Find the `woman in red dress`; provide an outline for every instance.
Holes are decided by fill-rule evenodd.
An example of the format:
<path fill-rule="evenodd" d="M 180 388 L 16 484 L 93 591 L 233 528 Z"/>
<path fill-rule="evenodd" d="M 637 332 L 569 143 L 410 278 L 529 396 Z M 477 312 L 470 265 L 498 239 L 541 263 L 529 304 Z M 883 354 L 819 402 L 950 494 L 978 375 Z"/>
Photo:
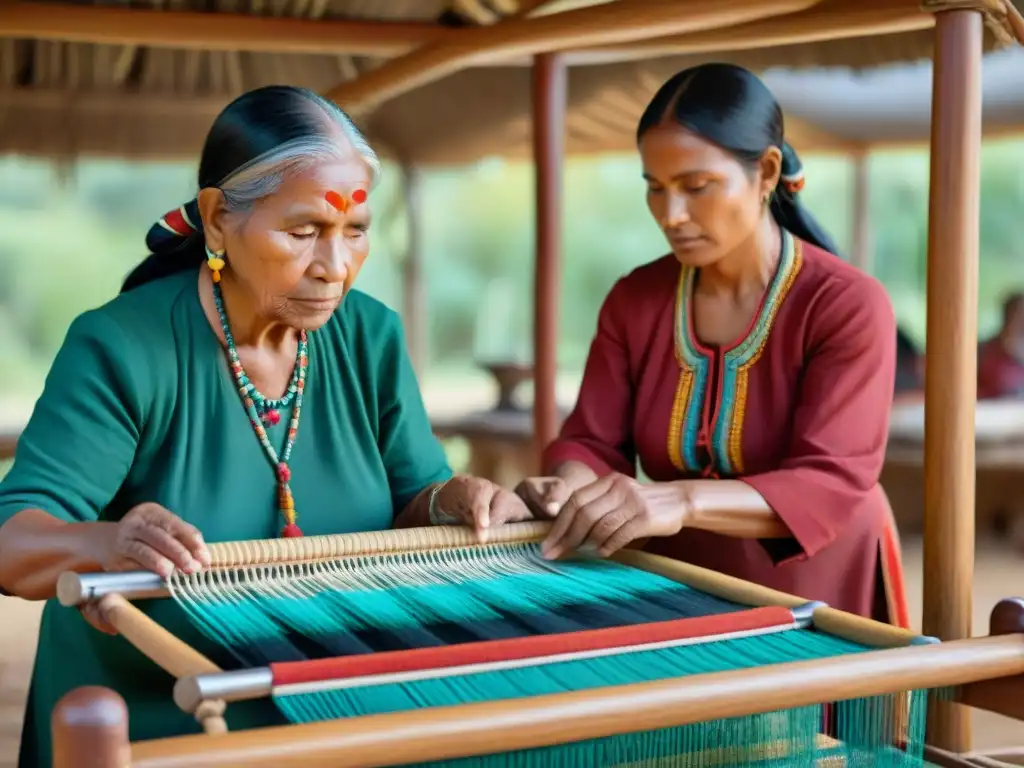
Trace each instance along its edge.
<path fill-rule="evenodd" d="M 679 73 L 661 87 L 641 118 L 637 134 L 649 209 L 670 243 L 671 253 L 620 278 L 602 305 L 576 407 L 543 457 L 546 476 L 526 480 L 518 490 L 535 512 L 557 517 L 544 549 L 549 558 L 582 546 L 606 555 L 630 544 L 876 619 L 907 625 L 898 542 L 888 503 L 879 485 L 894 386 L 896 326 L 892 306 L 881 283 L 838 258 L 833 243 L 798 201 L 803 174 L 798 157 L 784 140 L 782 111 L 767 86 L 748 70 L 726 64 L 705 64 Z M 637 462 L 653 483 L 637 483 Z"/>

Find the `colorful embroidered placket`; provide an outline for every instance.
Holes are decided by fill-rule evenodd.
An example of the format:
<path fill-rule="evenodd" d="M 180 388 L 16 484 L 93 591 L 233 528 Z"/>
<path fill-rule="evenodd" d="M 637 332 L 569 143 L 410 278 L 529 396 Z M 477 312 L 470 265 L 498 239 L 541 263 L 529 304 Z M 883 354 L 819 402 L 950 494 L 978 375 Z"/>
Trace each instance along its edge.
<path fill-rule="evenodd" d="M 220 285 L 215 283 L 213 287 L 215 303 L 225 337 L 230 368 L 237 384 L 237 389 L 254 431 L 276 474 L 278 486 L 278 509 L 285 522 L 281 535 L 285 537 L 301 537 L 302 533 L 296 522 L 297 517 L 290 485 L 291 472 L 289 462 L 298 429 L 301 411 L 303 390 L 308 368 L 308 346 L 306 330 L 300 330 L 295 366 L 287 393 L 281 399 L 268 399 L 258 392 L 247 376 L 239 359 L 226 315 Z M 279 408 L 286 407 L 293 398 L 294 406 L 283 451 L 279 455 L 271 444 L 263 422 L 276 425 L 280 419 Z"/>

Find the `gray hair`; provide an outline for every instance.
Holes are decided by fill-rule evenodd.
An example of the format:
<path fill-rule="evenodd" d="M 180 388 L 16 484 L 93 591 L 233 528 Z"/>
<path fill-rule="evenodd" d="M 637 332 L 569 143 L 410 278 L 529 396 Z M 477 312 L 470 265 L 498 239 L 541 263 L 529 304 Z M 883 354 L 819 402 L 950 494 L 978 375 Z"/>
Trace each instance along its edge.
<path fill-rule="evenodd" d="M 335 104 L 312 92 L 306 92 L 311 108 L 323 118 L 323 131 L 318 135 L 297 138 L 286 142 L 242 165 L 219 182 L 217 186 L 223 193 L 225 207 L 230 211 L 247 211 L 259 200 L 277 191 L 286 178 L 302 173 L 317 164 L 347 158 L 353 148 L 362 158 L 371 172 L 371 190 L 377 183 L 381 174 L 381 163 L 376 153 L 351 119 Z"/>

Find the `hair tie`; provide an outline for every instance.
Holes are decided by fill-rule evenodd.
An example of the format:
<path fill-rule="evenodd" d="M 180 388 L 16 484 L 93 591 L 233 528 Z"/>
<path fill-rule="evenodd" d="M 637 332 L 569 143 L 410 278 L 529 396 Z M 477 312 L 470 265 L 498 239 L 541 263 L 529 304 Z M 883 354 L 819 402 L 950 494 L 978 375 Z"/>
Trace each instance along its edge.
<path fill-rule="evenodd" d="M 802 168 L 799 173 L 791 176 L 782 176 L 781 181 L 785 189 L 789 194 L 794 195 L 802 191 L 805 183 L 805 177 Z"/>
<path fill-rule="evenodd" d="M 782 154 L 782 164 L 780 182 L 786 192 L 791 195 L 796 195 L 804 188 L 805 179 L 803 165 L 796 151 L 789 143 L 784 141 L 781 148 Z"/>
<path fill-rule="evenodd" d="M 202 225 L 197 199 L 194 198 L 183 205 L 165 214 L 151 227 L 146 237 L 146 244 L 151 253 L 155 254 L 172 250 L 178 247 L 186 240 L 201 231 Z"/>

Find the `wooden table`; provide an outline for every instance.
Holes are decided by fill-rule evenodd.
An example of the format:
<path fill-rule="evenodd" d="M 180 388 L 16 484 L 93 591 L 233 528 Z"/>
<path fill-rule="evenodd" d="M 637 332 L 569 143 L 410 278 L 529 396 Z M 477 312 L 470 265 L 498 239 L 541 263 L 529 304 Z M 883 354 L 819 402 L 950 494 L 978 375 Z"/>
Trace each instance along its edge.
<path fill-rule="evenodd" d="M 539 461 L 534 444 L 533 414 L 528 410 L 501 410 L 493 409 L 450 417 L 440 417 L 432 419 L 434 433 L 441 439 L 460 438 L 468 441 L 470 453 L 468 473 L 491 480 L 507 488 L 513 488 L 524 478 L 540 472 Z M 568 416 L 568 410 L 562 410 L 559 415 L 562 420 Z"/>
<path fill-rule="evenodd" d="M 976 523 L 979 530 L 1005 528 L 1024 548 L 1024 401 L 980 401 L 976 407 Z M 924 483 L 924 415 L 923 402 L 912 400 L 894 403 L 891 421 L 889 442 L 881 480 L 887 493 L 900 529 L 906 532 L 918 531 L 922 528 Z"/>

